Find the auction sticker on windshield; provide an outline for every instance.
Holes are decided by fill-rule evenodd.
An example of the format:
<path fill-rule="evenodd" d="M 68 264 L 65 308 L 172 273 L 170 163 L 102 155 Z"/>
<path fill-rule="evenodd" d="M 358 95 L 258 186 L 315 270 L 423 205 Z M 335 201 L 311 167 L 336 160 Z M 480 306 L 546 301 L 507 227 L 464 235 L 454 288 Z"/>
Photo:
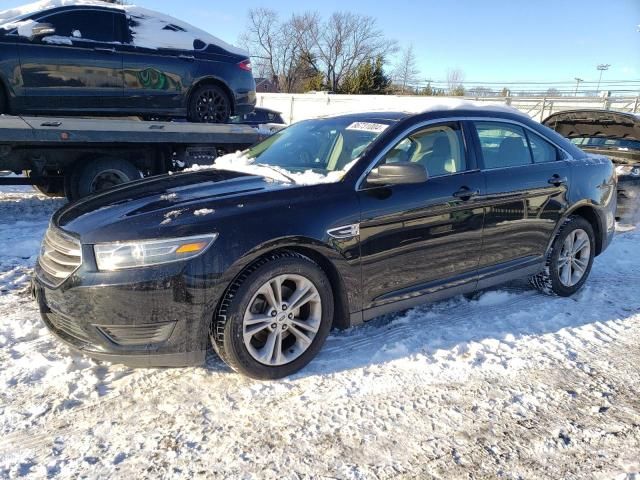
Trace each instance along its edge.
<path fill-rule="evenodd" d="M 345 129 L 347 130 L 364 131 L 368 132 L 381 133 L 387 129 L 388 125 L 384 124 L 365 122 L 354 122 Z"/>

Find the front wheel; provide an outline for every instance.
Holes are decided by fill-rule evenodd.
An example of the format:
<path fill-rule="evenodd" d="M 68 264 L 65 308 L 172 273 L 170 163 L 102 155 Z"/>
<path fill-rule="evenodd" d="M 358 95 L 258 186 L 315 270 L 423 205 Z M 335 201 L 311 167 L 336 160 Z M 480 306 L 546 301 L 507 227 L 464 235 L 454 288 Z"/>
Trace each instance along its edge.
<path fill-rule="evenodd" d="M 231 102 L 229 96 L 219 86 L 213 85 L 204 85 L 197 88 L 192 94 L 189 102 L 188 115 L 188 120 L 192 122 L 203 123 L 227 123 L 231 114 Z"/>
<path fill-rule="evenodd" d="M 541 273 L 531 278 L 531 284 L 546 294 L 568 297 L 572 295 L 584 285 L 590 273 L 595 256 L 595 236 L 591 224 L 583 218 L 578 216 L 571 216 L 565 222 L 556 236 L 548 255 L 545 270 Z"/>
<path fill-rule="evenodd" d="M 256 379 L 277 379 L 293 374 L 309 363 L 320 350 L 331 328 L 334 304 L 330 283 L 323 271 L 312 260 L 292 252 L 283 252 L 263 259 L 240 276 L 231 286 L 226 293 L 214 322 L 211 340 L 220 357 L 234 370 Z"/>

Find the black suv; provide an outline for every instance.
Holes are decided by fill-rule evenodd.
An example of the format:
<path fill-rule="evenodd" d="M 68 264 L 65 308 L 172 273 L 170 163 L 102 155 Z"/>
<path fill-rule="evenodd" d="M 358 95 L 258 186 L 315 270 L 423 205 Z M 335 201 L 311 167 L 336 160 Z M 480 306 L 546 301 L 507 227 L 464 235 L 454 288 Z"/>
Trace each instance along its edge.
<path fill-rule="evenodd" d="M 61 208 L 52 218 L 35 271 L 34 291 L 46 326 L 59 337 L 89 356 L 141 366 L 183 365 L 202 362 L 210 344 L 233 369 L 255 378 L 277 378 L 297 372 L 317 354 L 332 327 L 345 328 L 387 313 L 525 277 L 544 292 L 568 297 L 584 285 L 595 257 L 609 245 L 615 229 L 616 184 L 613 164 L 604 157 L 590 156 L 553 131 L 509 109 L 467 107 L 439 109 L 419 114 L 391 113 L 354 114 L 299 122 L 243 153 L 220 158 L 215 168 L 140 180 Z"/>
<path fill-rule="evenodd" d="M 44 9 L 33 11 L 37 4 L 0 12 L 0 113 L 127 115 L 158 117 L 185 117 L 194 122 L 225 123 L 230 116 L 251 112 L 255 104 L 255 86 L 250 61 L 246 53 L 190 25 L 159 13 L 133 6 L 120 6 L 91 0 L 63 7 L 61 2 L 44 3 Z"/>

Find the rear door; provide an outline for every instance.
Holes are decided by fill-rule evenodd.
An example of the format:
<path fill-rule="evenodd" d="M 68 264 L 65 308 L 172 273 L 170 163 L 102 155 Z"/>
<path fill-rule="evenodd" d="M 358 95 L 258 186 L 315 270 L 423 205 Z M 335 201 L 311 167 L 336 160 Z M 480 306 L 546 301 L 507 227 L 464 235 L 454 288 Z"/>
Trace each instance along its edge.
<path fill-rule="evenodd" d="M 36 112 L 84 110 L 97 112 L 121 107 L 123 90 L 122 67 L 122 58 L 115 48 L 120 39 L 116 26 L 120 12 L 94 8 L 66 10 L 37 17 L 36 22 L 51 24 L 56 32 L 41 38 L 32 39 L 20 37 L 19 47 L 22 75 L 27 94 L 26 109 Z"/>
<path fill-rule="evenodd" d="M 557 223 L 567 208 L 567 189 L 570 172 L 569 163 L 563 159 L 563 152 L 544 138 L 527 127 L 507 121 L 490 120 L 473 122 L 481 156 L 481 167 L 486 180 L 487 204 L 484 223 L 483 250 L 478 266 L 489 274 L 495 274 L 497 270 L 539 263 L 543 257 Z"/>
<path fill-rule="evenodd" d="M 409 161 L 424 164 L 430 177 L 426 183 L 381 187 L 369 187 L 362 185 L 358 193 L 362 212 L 360 228 L 364 310 L 378 308 L 375 314 L 383 313 L 386 305 L 458 287 L 473 289 L 475 285 L 475 275 L 481 251 L 483 216 L 482 196 L 485 188 L 482 175 L 476 167 L 472 148 L 466 140 L 460 122 L 447 122 L 418 129 L 410 134 L 391 149 L 378 164 Z"/>
<path fill-rule="evenodd" d="M 182 37 L 188 36 L 181 26 L 159 21 L 144 14 L 127 17 L 125 41 L 120 50 L 123 56 L 124 86 L 124 94 L 127 104 L 139 111 L 150 114 L 174 114 L 186 108 L 187 95 L 195 81 L 200 62 L 192 43 L 189 49 Z M 176 38 L 175 42 L 172 41 L 172 36 Z"/>

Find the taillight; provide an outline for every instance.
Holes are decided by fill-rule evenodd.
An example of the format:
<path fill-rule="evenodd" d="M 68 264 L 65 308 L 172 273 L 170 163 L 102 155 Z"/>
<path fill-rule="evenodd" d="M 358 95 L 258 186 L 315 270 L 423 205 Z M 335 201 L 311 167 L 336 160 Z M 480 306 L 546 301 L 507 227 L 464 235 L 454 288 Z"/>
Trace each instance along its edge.
<path fill-rule="evenodd" d="M 252 71 L 252 67 L 250 59 L 247 59 L 243 61 L 237 64 L 243 70 L 250 72 Z"/>

